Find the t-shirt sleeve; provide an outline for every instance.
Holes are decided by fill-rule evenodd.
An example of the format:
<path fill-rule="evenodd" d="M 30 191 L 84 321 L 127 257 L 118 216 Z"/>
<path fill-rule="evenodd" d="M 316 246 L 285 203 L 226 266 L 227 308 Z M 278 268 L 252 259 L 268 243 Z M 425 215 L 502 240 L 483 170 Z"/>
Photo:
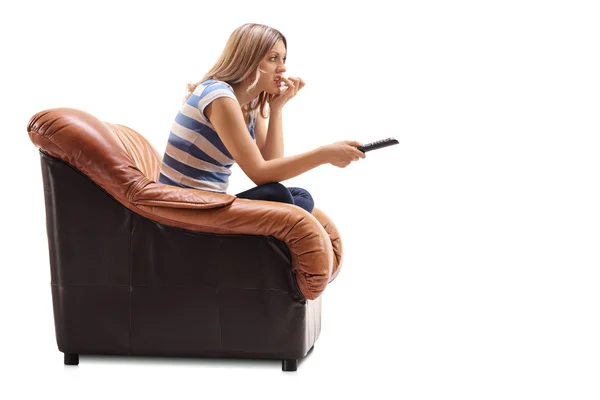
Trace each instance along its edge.
<path fill-rule="evenodd" d="M 208 119 L 204 113 L 205 108 L 212 102 L 218 98 L 223 97 L 228 97 L 232 98 L 237 101 L 237 99 L 232 89 L 226 84 L 221 82 L 217 82 L 205 88 L 202 92 L 199 99 L 198 104 L 198 108 L 200 111 L 200 117 L 204 120 L 200 121 L 205 124 L 209 124 L 210 123 Z"/>

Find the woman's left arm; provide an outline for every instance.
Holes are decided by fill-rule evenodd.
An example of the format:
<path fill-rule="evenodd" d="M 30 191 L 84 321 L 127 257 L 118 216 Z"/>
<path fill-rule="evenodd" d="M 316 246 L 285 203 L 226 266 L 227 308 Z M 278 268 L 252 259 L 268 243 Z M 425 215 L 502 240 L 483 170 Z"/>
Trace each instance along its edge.
<path fill-rule="evenodd" d="M 283 89 L 280 94 L 273 97 L 270 103 L 268 128 L 261 152 L 265 160 L 269 160 L 283 157 L 284 153 L 284 146 L 282 128 L 282 111 L 283 107 L 305 84 L 301 78 L 287 78 L 282 76 L 281 78 L 284 82 Z M 265 122 L 259 112 L 255 129 L 255 133 L 258 141 L 259 136 L 264 135 L 264 130 Z"/>
<path fill-rule="evenodd" d="M 282 109 L 270 109 L 268 128 L 264 145 L 262 152 L 264 160 L 269 160 L 283 157 L 284 153 L 284 145 L 282 129 Z M 262 116 L 258 116 L 257 118 L 262 118 Z"/>

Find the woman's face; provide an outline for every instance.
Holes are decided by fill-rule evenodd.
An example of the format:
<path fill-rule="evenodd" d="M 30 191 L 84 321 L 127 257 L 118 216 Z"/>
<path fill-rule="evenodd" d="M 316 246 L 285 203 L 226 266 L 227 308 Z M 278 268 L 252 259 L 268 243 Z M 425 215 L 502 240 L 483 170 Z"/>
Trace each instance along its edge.
<path fill-rule="evenodd" d="M 261 87 L 261 91 L 276 95 L 280 94 L 280 87 L 283 81 L 280 80 L 280 76 L 286 71 L 285 63 L 286 59 L 286 49 L 282 40 L 279 40 L 267 54 L 261 63 L 259 67 L 262 72 L 257 86 Z"/>

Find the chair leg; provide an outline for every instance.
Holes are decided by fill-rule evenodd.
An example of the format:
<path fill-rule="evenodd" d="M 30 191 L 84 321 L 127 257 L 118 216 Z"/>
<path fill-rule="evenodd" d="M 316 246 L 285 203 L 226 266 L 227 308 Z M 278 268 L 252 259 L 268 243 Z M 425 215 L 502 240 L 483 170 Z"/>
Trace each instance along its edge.
<path fill-rule="evenodd" d="M 288 359 L 286 360 L 282 360 L 282 370 L 285 371 L 296 371 L 298 366 L 298 359 Z"/>
<path fill-rule="evenodd" d="M 282 360 L 282 370 L 285 371 L 296 371 L 298 367 L 299 359 L 288 359 L 286 360 Z M 309 350 L 306 355 L 307 356 L 312 352 L 314 348 L 314 343 L 313 345 Z"/>
<path fill-rule="evenodd" d="M 64 364 L 67 365 L 78 365 L 79 363 L 79 354 L 75 353 L 64 353 Z"/>

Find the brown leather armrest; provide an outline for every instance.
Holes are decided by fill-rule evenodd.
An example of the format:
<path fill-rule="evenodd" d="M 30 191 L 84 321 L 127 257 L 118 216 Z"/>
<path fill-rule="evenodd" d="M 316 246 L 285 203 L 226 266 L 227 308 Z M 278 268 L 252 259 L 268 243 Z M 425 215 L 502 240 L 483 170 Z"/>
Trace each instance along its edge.
<path fill-rule="evenodd" d="M 316 218 L 326 231 L 331 241 L 334 254 L 332 273 L 329 282 L 333 281 L 337 276 L 339 274 L 343 258 L 343 248 L 340 234 L 336 226 L 330 218 L 321 210 L 315 207 L 312 212 L 312 215 Z"/>
<path fill-rule="evenodd" d="M 229 206 L 199 210 L 187 208 L 176 208 L 138 204 L 135 211 L 158 222 L 195 231 L 222 234 L 240 234 L 272 236 L 287 244 L 292 258 L 292 270 L 295 274 L 301 292 L 308 299 L 316 299 L 324 290 L 332 276 L 334 264 L 334 253 L 330 236 L 317 219 L 310 213 L 294 205 L 267 201 L 240 199 L 236 198 Z"/>
<path fill-rule="evenodd" d="M 216 208 L 229 205 L 237 198 L 232 195 L 194 189 L 180 188 L 172 186 L 150 182 L 143 188 L 132 196 L 131 201 L 134 205 L 139 206 L 143 205 L 150 206 L 181 208 L 204 209 Z"/>

